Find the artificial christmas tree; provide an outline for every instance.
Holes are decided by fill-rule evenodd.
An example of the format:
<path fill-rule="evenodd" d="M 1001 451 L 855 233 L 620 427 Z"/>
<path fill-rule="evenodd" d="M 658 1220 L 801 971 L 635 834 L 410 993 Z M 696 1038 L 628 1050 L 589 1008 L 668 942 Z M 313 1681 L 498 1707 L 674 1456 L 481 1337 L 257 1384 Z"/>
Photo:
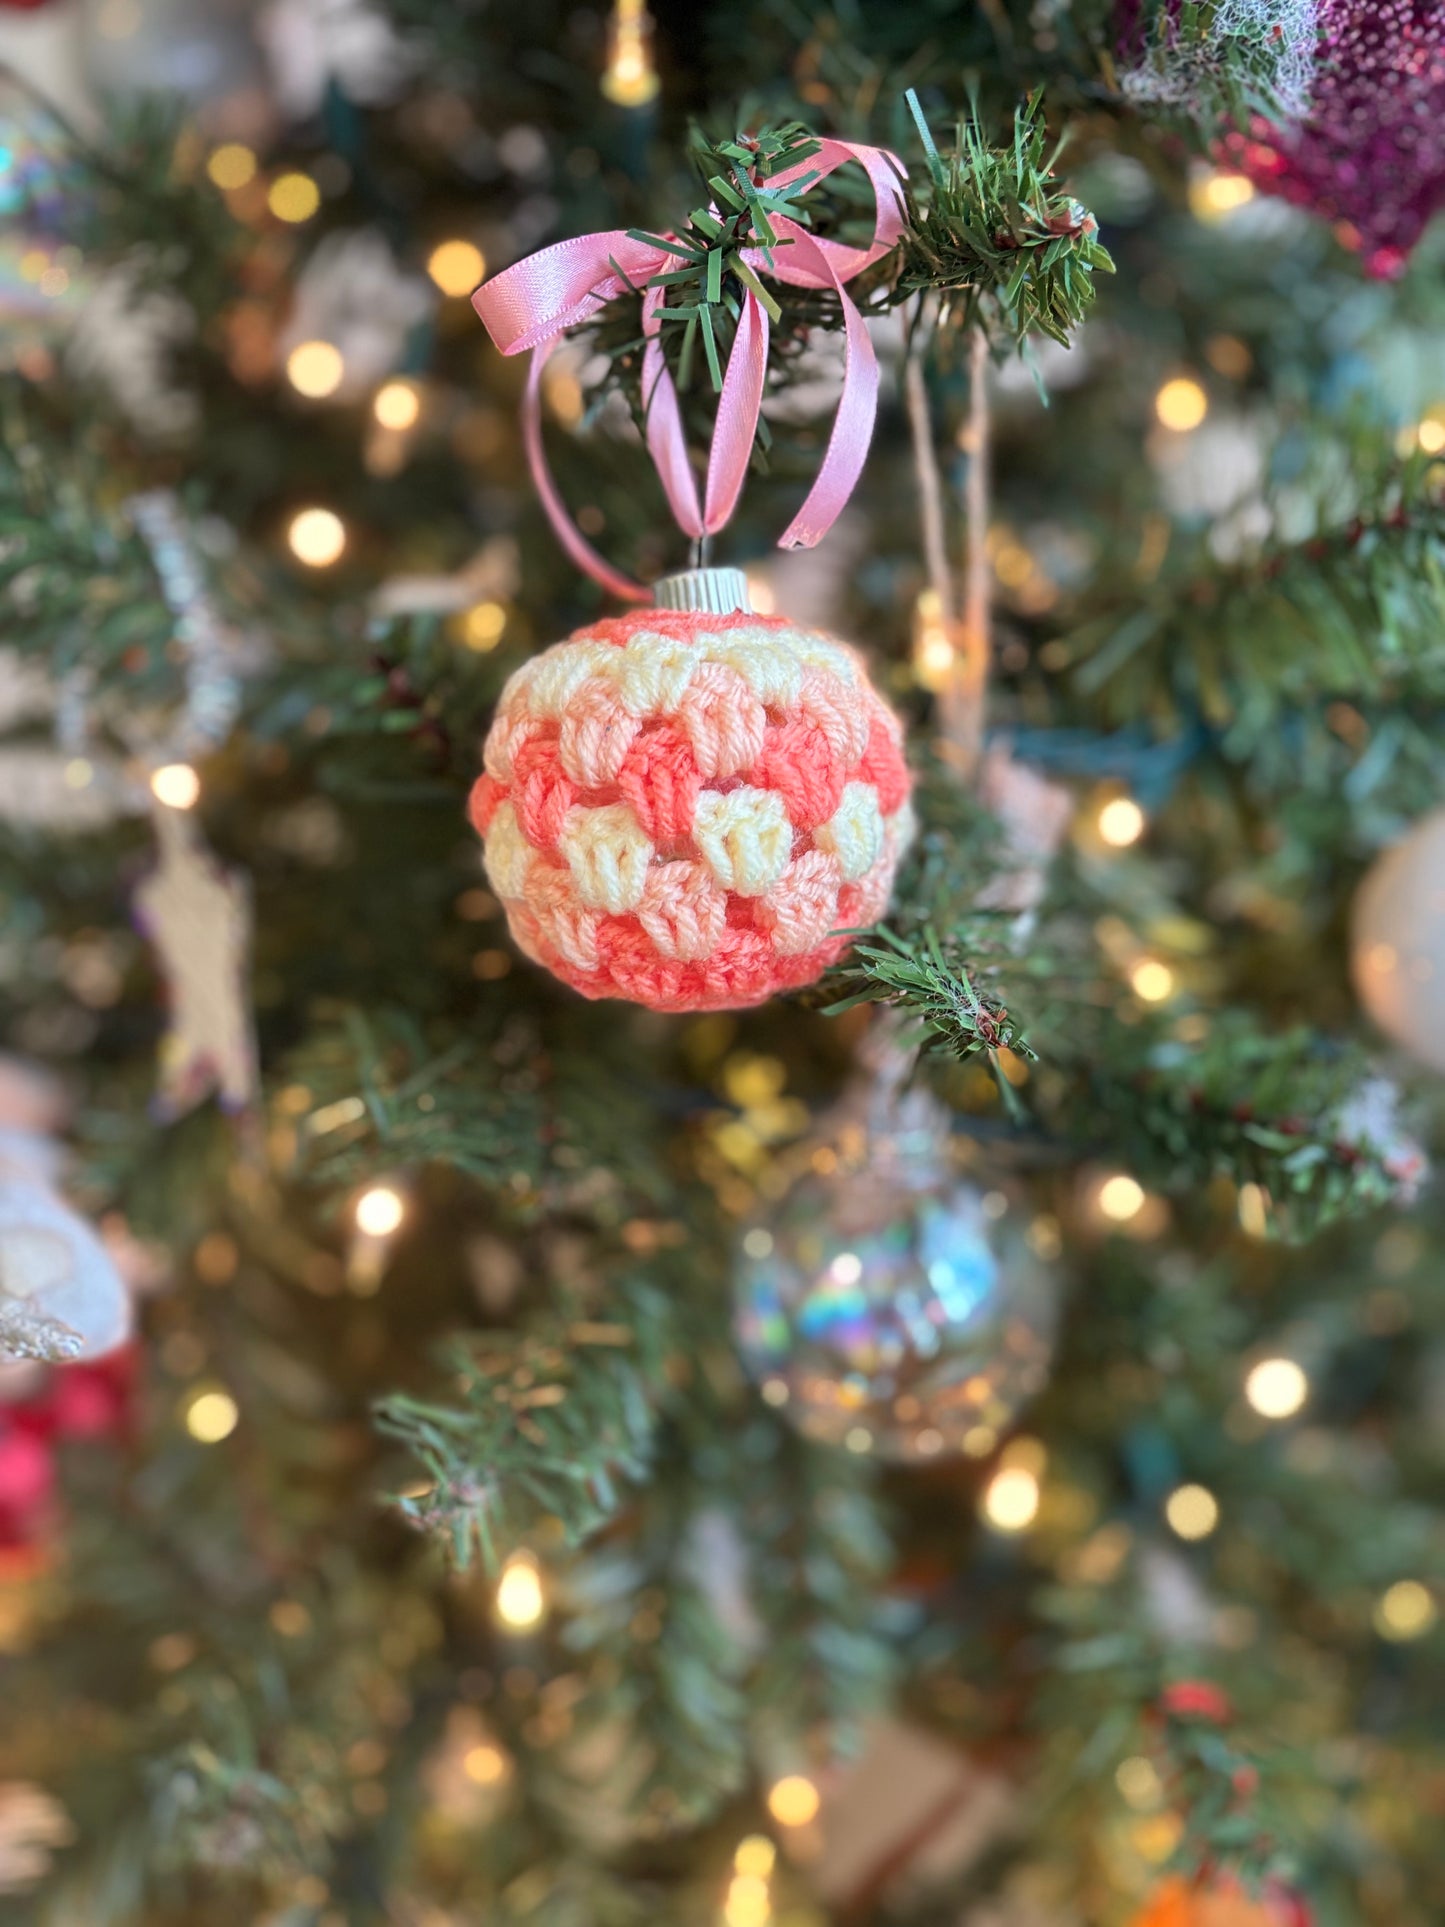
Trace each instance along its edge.
<path fill-rule="evenodd" d="M 1428 9 L 1209 2 L 557 3 L 55 1 L 82 51 L 60 119 L 11 84 L 0 196 L 18 238 L 0 277 L 0 1022 L 16 1099 L 0 1242 L 0 1886 L 16 1920 L 116 1927 L 337 1927 L 376 1922 L 648 1927 L 1119 1927 L 1160 1920 L 1431 1927 L 1445 1909 L 1438 1844 L 1443 1296 L 1437 1050 L 1445 545 L 1441 255 L 1424 118 L 1383 123 L 1440 91 Z"/>

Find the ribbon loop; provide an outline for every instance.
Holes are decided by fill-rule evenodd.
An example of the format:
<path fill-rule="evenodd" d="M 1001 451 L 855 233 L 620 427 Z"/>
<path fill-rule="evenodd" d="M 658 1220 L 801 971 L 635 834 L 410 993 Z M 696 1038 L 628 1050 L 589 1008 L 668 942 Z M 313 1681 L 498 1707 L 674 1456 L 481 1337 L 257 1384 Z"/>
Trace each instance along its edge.
<path fill-rule="evenodd" d="M 534 353 L 523 397 L 523 444 L 545 510 L 568 557 L 612 593 L 626 600 L 649 601 L 651 592 L 607 563 L 586 541 L 568 513 L 546 462 L 541 423 L 541 370 L 563 336 L 624 292 L 642 290 L 643 394 L 647 446 L 675 520 L 694 541 L 718 532 L 731 517 L 742 489 L 761 411 L 769 345 L 768 313 L 754 291 L 746 290 L 721 392 L 701 501 L 686 444 L 678 396 L 660 344 L 665 290 L 650 284 L 675 258 L 655 244 L 612 230 L 565 240 L 528 257 L 484 284 L 472 297 L 475 309 L 502 354 Z M 746 267 L 790 286 L 834 290 L 841 301 L 845 335 L 843 387 L 823 461 L 808 496 L 778 546 L 811 547 L 821 540 L 840 513 L 860 475 L 877 411 L 878 365 L 866 325 L 844 286 L 894 247 L 905 223 L 901 164 L 883 149 L 826 138 L 815 155 L 772 177 L 778 187 L 806 180 L 810 188 L 846 162 L 857 161 L 868 175 L 877 202 L 873 241 L 864 249 L 815 236 L 791 218 L 774 217 L 779 247 L 745 251 Z"/>

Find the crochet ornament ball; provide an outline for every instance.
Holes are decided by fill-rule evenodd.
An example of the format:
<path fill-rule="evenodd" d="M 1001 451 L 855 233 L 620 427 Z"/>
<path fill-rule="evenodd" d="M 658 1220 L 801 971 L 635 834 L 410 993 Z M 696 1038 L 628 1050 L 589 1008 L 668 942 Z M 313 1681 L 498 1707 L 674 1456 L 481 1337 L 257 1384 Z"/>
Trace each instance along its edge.
<path fill-rule="evenodd" d="M 740 1008 L 813 981 L 849 947 L 845 931 L 874 923 L 885 912 L 898 860 L 913 828 L 900 723 L 871 686 L 859 656 L 841 642 L 751 611 L 649 608 L 597 623 L 530 660 L 508 682 L 485 744 L 485 771 L 470 796 L 470 817 L 484 841 L 486 871 L 520 949 L 588 998 L 619 997 L 671 1012 Z"/>

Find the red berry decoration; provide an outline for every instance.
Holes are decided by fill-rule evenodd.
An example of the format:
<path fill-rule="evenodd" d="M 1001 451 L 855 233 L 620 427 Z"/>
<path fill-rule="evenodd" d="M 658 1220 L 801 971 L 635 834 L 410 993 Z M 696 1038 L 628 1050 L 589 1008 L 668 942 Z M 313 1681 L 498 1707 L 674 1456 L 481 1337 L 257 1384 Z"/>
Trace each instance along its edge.
<path fill-rule="evenodd" d="M 1217 1725 L 1229 1724 L 1233 1718 L 1232 1704 L 1223 1690 L 1211 1682 L 1199 1680 L 1178 1681 L 1164 1689 L 1159 1698 L 1160 1711 L 1173 1717 L 1201 1719 Z"/>

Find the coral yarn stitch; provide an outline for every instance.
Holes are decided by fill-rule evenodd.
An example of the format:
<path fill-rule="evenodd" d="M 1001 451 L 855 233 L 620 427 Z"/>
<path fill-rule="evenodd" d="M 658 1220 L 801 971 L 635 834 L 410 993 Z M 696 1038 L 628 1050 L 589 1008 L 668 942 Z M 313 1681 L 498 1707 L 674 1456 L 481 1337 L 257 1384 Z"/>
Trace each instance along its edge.
<path fill-rule="evenodd" d="M 777 617 L 646 610 L 597 623 L 524 664 L 507 683 L 484 749 L 485 770 L 470 795 L 470 817 L 484 841 L 486 870 L 521 950 L 588 998 L 623 997 L 666 1012 L 738 1008 L 813 981 L 848 948 L 843 931 L 874 923 L 885 911 L 898 861 L 913 827 L 900 723 L 872 687 L 856 651 Z"/>

